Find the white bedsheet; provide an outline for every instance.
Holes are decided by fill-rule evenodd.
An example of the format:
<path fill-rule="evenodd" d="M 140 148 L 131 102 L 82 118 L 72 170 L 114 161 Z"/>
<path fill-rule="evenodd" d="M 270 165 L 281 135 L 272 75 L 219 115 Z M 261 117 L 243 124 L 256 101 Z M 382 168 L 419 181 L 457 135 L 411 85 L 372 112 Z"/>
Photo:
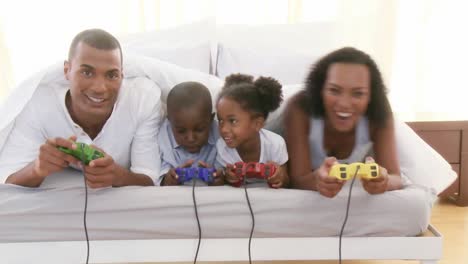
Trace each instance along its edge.
<path fill-rule="evenodd" d="M 196 238 L 198 234 L 192 199 L 192 188 L 188 186 L 176 186 L 172 187 L 130 187 L 89 190 L 87 224 L 90 240 L 152 239 L 167 238 Z M 5 184 L 0 186 L 0 242 L 55 241 L 84 240 L 83 217 L 85 190 L 81 185 L 82 177 L 77 171 L 70 171 L 52 176 L 67 178 L 73 187 L 65 188 L 42 187 L 37 189 Z M 317 192 L 285 189 L 252 188 L 248 189 L 255 217 L 255 228 L 254 237 L 291 237 L 338 236 L 344 218 L 347 198 L 347 189 L 343 190 L 336 198 L 330 199 L 320 196 Z M 420 187 L 410 186 L 405 189 L 372 196 L 364 192 L 356 181 L 354 188 L 349 217 L 345 232 L 345 236 L 398 236 L 415 235 L 425 230 L 428 224 L 433 197 L 432 193 Z M 246 201 L 244 190 L 227 186 L 196 188 L 196 196 L 203 235 L 204 238 L 227 238 L 248 237 L 251 226 L 251 217 Z"/>

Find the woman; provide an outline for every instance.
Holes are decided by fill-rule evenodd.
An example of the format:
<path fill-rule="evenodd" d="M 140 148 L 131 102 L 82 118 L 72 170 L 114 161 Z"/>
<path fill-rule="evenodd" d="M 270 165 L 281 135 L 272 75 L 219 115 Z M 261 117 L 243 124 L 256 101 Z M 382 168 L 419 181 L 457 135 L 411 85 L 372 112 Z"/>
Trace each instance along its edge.
<path fill-rule="evenodd" d="M 380 166 L 378 178 L 370 180 L 361 180 L 363 188 L 370 194 L 378 194 L 388 191 L 401 189 L 403 185 L 396 153 L 395 135 L 392 111 L 386 95 L 386 89 L 380 72 L 376 64 L 368 54 L 356 49 L 347 47 L 335 51 L 325 56 L 316 63 L 307 77 L 305 90 L 297 94 L 289 103 L 286 110 L 285 127 L 285 136 L 290 157 L 289 170 L 293 187 L 300 189 L 314 190 L 327 197 L 335 197 L 342 188 L 345 182 L 328 176 L 331 166 L 337 162 L 342 163 L 361 162 L 366 161 L 371 162 L 375 161 Z"/>

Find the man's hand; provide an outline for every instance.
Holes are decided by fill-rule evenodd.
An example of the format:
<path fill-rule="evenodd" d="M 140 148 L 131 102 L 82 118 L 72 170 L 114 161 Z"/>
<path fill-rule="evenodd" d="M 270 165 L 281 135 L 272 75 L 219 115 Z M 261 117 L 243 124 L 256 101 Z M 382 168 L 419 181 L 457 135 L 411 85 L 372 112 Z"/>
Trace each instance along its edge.
<path fill-rule="evenodd" d="M 329 172 L 331 168 L 337 161 L 335 157 L 327 157 L 323 162 L 319 169 L 314 172 L 316 179 L 316 188 L 319 193 L 325 197 L 332 198 L 336 196 L 342 188 L 345 182 L 341 180 L 329 176 Z"/>
<path fill-rule="evenodd" d="M 373 179 L 365 180 L 367 179 L 361 179 L 362 184 L 364 189 L 370 194 L 379 194 L 383 193 L 387 190 L 389 179 L 387 171 L 384 167 L 379 166 L 379 175 L 377 178 Z M 373 163 L 375 162 L 373 158 L 371 157 L 367 157 L 366 159 L 366 163 Z"/>
<path fill-rule="evenodd" d="M 279 166 L 277 163 L 273 162 L 268 162 L 268 164 L 271 164 L 275 166 L 276 168 L 276 170 L 274 174 L 268 178 L 267 179 L 268 182 L 272 188 L 280 188 L 289 183 L 289 179 L 285 168 L 283 166 Z"/>
<path fill-rule="evenodd" d="M 110 187 L 114 185 L 114 183 L 118 181 L 119 168 L 114 161 L 113 158 L 106 153 L 102 150 L 93 145 L 92 147 L 98 150 L 105 155 L 104 157 L 93 160 L 86 166 L 85 164 L 83 167 L 86 179 L 87 185 L 91 188 L 97 188 Z"/>
<path fill-rule="evenodd" d="M 161 185 L 166 186 L 172 186 L 179 185 L 178 179 L 179 177 L 176 173 L 174 168 L 171 168 L 166 174 L 163 179 L 161 183 Z M 181 166 L 178 168 L 184 168 L 191 167 L 194 161 L 195 160 L 189 160 L 187 161 Z"/>
<path fill-rule="evenodd" d="M 33 170 L 33 174 L 37 177 L 42 179 L 54 173 L 62 170 L 72 164 L 78 165 L 79 161 L 74 157 L 59 150 L 57 147 L 63 147 L 71 149 L 76 149 L 77 145 L 73 143 L 76 141 L 76 136 L 72 136 L 68 139 L 60 138 L 60 137 L 48 139 L 45 143 L 40 146 L 39 150 L 39 154 L 38 158 L 34 161 Z"/>

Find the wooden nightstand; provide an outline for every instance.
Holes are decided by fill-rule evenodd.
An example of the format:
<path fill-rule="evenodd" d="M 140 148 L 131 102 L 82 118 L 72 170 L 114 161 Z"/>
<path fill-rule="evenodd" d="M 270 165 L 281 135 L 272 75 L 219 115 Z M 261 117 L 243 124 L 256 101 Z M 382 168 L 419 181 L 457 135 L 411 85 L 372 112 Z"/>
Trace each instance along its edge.
<path fill-rule="evenodd" d="M 420 121 L 416 122 L 407 122 L 408 125 L 424 140 L 451 164 L 455 172 L 457 172 L 458 176 L 457 180 L 444 192 L 439 196 L 444 197 L 450 197 L 460 206 L 468 206 L 468 121 Z"/>

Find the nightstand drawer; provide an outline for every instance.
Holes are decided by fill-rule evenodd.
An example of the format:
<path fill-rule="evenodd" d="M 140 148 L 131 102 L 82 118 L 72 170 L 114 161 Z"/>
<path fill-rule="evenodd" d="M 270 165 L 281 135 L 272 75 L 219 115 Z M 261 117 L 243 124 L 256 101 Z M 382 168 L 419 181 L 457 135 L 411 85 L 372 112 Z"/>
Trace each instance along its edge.
<path fill-rule="evenodd" d="M 459 195 L 460 187 L 459 177 L 457 177 L 453 184 L 446 189 L 440 196 L 442 197 L 446 197 L 455 195 Z M 449 164 L 451 165 L 453 170 L 459 175 L 460 164 Z"/>
<path fill-rule="evenodd" d="M 460 164 L 450 164 L 452 168 L 457 174 L 458 176 L 460 172 Z"/>
<path fill-rule="evenodd" d="M 433 148 L 450 163 L 460 163 L 461 131 L 449 130 L 440 130 L 438 131 L 417 131 L 417 134 Z"/>
<path fill-rule="evenodd" d="M 427 121 L 409 122 L 407 123 L 413 130 L 445 159 L 450 163 L 453 169 L 458 175 L 456 181 L 446 190 L 439 196 L 446 197 L 450 197 L 460 206 L 468 206 L 468 120 L 450 121 L 431 121 Z"/>

